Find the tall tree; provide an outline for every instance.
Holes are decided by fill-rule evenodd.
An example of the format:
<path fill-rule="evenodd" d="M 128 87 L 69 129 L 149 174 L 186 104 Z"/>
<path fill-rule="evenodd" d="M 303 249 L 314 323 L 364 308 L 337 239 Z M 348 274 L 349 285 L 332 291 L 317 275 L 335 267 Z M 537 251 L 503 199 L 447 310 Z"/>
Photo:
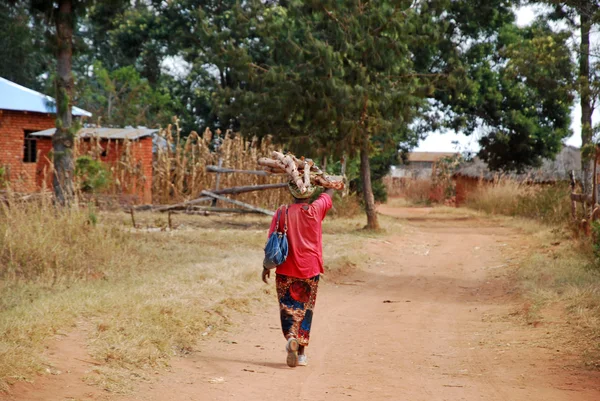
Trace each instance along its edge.
<path fill-rule="evenodd" d="M 360 154 L 362 190 L 367 217 L 367 229 L 379 229 L 372 188 L 370 160 L 372 153 L 372 140 L 375 136 L 381 142 L 396 144 L 411 131 L 405 129 L 426 104 L 424 100 L 425 84 L 413 70 L 408 44 L 413 40 L 414 25 L 420 17 L 410 1 L 380 1 L 372 2 L 350 1 L 289 2 L 285 7 L 277 5 L 268 7 L 256 23 L 257 36 L 263 41 L 263 62 L 256 62 L 249 52 L 243 53 L 241 66 L 231 74 L 234 84 L 217 92 L 215 99 L 223 119 L 234 117 L 241 125 L 242 131 L 248 134 L 273 134 L 281 138 L 305 139 L 320 145 L 332 153 Z"/>
<path fill-rule="evenodd" d="M 72 99 L 74 82 L 72 72 L 72 55 L 74 20 L 73 0 L 60 0 L 55 8 L 57 73 L 56 78 L 56 108 L 57 112 L 56 131 L 52 138 L 54 165 L 55 172 L 53 180 L 53 185 L 56 198 L 62 204 L 68 204 L 72 201 L 74 194 L 73 180 L 74 166 L 72 153 L 76 130 L 73 124 L 72 113 Z"/>
<path fill-rule="evenodd" d="M 461 1 L 433 0 L 428 3 L 430 13 L 446 27 L 444 33 L 440 38 L 422 44 L 416 51 L 418 69 L 433 71 L 455 71 L 436 85 L 433 99 L 439 112 L 436 116 L 442 125 L 467 134 L 479 134 L 481 149 L 479 155 L 491 168 L 499 170 L 520 170 L 540 164 L 543 158 L 552 158 L 560 149 L 562 140 L 570 134 L 570 109 L 573 99 L 572 89 L 573 71 L 567 44 L 568 32 L 554 32 L 544 21 L 538 21 L 530 27 L 520 28 L 516 25 L 513 8 L 518 2 L 503 0 L 481 0 Z"/>
<path fill-rule="evenodd" d="M 72 102 L 74 82 L 72 71 L 74 34 L 77 12 L 81 13 L 94 0 L 61 0 L 51 1 L 29 0 L 30 9 L 34 20 L 44 25 L 45 36 L 53 49 L 56 61 L 55 88 L 56 114 L 56 131 L 52 139 L 54 163 L 54 170 L 53 185 L 56 198 L 60 204 L 67 205 L 72 202 L 74 194 L 73 180 L 74 166 L 72 154 L 76 131 L 72 116 Z M 12 0 L 13 5 L 19 1 Z"/>
<path fill-rule="evenodd" d="M 543 4 L 550 7 L 551 11 L 546 15 L 549 20 L 560 21 L 568 26 L 573 34 L 573 39 L 579 42 L 574 51 L 577 56 L 578 68 L 578 76 L 576 88 L 578 93 L 581 106 L 582 171 L 582 179 L 583 189 L 586 194 L 591 194 L 592 190 L 593 156 L 594 152 L 592 116 L 595 103 L 593 88 L 598 84 L 593 81 L 597 74 L 590 70 L 590 58 L 591 54 L 590 41 L 590 35 L 593 26 L 600 26 L 600 2 L 591 0 L 530 0 L 529 3 L 536 4 Z"/>

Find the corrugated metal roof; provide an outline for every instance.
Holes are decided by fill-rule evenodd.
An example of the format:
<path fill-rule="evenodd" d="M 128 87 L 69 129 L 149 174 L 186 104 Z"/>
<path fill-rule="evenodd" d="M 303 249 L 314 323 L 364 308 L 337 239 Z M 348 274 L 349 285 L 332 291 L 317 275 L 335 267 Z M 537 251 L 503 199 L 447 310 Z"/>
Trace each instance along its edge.
<path fill-rule="evenodd" d="M 90 138 L 95 137 L 105 139 L 124 140 L 122 139 L 135 140 L 143 137 L 147 137 L 159 131 L 158 129 L 151 129 L 143 127 L 139 128 L 128 127 L 126 128 L 83 128 L 76 134 L 80 138 Z M 29 135 L 40 137 L 52 137 L 57 129 L 53 128 L 32 133 Z"/>
<path fill-rule="evenodd" d="M 56 113 L 56 106 L 53 98 L 17 84 L 4 78 L 0 77 L 0 109 L 9 110 L 45 113 Z M 75 116 L 86 116 L 91 117 L 92 113 L 74 106 L 71 113 Z"/>
<path fill-rule="evenodd" d="M 451 157 L 456 155 L 456 153 L 446 152 L 410 152 L 408 155 L 408 162 L 435 162 L 445 157 Z"/>

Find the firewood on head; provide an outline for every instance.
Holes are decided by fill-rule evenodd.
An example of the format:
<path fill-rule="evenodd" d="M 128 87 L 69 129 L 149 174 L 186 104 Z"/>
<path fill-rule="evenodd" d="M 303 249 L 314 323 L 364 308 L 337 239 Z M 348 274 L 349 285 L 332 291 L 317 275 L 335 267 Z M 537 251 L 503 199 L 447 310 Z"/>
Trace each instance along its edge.
<path fill-rule="evenodd" d="M 309 166 L 307 161 L 303 161 L 304 173 L 304 184 L 307 188 L 308 187 L 311 185 L 310 172 L 310 166 Z"/>
<path fill-rule="evenodd" d="M 285 170 L 286 170 L 302 193 L 306 193 L 307 187 L 300 176 L 299 172 L 295 163 L 290 156 L 285 156 L 284 159 Z"/>
<path fill-rule="evenodd" d="M 274 174 L 288 174 L 299 190 L 303 193 L 312 185 L 339 190 L 343 190 L 345 186 L 344 182 L 337 177 L 333 178 L 324 174 L 318 166 L 316 166 L 312 159 L 307 159 L 303 157 L 299 159 L 290 153 L 284 155 L 282 152 L 273 151 L 272 155 L 274 159 L 266 158 L 259 158 L 258 163 L 264 170 Z"/>
<path fill-rule="evenodd" d="M 261 166 L 271 168 L 277 170 L 281 170 L 283 173 L 285 170 L 285 168 L 282 162 L 275 160 L 267 158 L 259 158 L 257 163 Z"/>
<path fill-rule="evenodd" d="M 332 181 L 330 180 L 326 177 L 322 175 L 317 175 L 319 176 L 314 176 L 314 184 L 320 186 L 327 188 L 338 190 L 343 190 L 345 185 L 343 181 Z"/>

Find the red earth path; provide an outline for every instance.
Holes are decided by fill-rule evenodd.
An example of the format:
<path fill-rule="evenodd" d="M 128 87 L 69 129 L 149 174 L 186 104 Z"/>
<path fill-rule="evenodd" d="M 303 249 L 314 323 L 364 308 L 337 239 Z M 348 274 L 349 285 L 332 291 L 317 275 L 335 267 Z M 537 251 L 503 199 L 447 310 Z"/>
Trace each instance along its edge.
<path fill-rule="evenodd" d="M 564 334 L 561 318 L 527 326 L 518 315 L 523 303 L 514 292 L 507 262 L 528 240 L 514 230 L 471 219 L 440 217 L 426 209 L 402 209 L 381 206 L 380 212 L 406 220 L 404 231 L 384 237 L 366 238 L 362 249 L 370 255 L 366 268 L 341 278 L 324 278 L 318 297 L 309 352 L 309 366 L 290 369 L 285 364 L 284 341 L 280 332 L 276 301 L 252 315 L 238 316 L 238 324 L 228 332 L 217 333 L 202 341 L 191 356 L 174 360 L 171 371 L 157 376 L 151 383 L 138 383 L 134 392 L 126 396 L 110 394 L 82 382 L 81 378 L 90 367 L 81 336 L 76 333 L 51 345 L 53 367 L 64 373 L 41 378 L 31 385 L 18 385 L 8 400 L 65 400 L 175 401 L 192 400 L 333 400 L 472 401 L 600 401 L 600 373 L 582 369 L 579 356 L 556 340 Z"/>

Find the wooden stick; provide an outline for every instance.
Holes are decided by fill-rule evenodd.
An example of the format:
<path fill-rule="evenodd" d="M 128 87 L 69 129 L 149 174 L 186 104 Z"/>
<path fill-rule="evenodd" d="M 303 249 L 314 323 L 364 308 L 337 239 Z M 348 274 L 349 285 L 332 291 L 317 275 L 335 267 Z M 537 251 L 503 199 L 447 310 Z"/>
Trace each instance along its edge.
<path fill-rule="evenodd" d="M 572 198 L 575 193 L 576 182 L 575 181 L 575 174 L 573 169 L 569 173 L 570 180 L 571 196 L 571 211 L 572 217 L 576 222 L 576 201 Z"/>
<path fill-rule="evenodd" d="M 131 220 L 132 219 L 133 228 L 137 228 L 137 227 L 134 214 L 134 209 L 132 206 L 130 209 Z"/>
<path fill-rule="evenodd" d="M 308 166 L 308 162 L 307 161 L 303 161 L 304 173 L 304 185 L 308 188 L 311 184 L 310 170 L 310 166 Z"/>
<path fill-rule="evenodd" d="M 595 205 L 597 202 L 597 168 L 599 152 L 598 151 L 598 147 L 596 147 L 595 152 L 593 171 L 592 190 L 593 190 L 592 195 L 592 205 Z M 593 212 L 593 206 L 592 208 L 590 218 L 592 218 Z"/>
<path fill-rule="evenodd" d="M 275 170 L 280 170 L 285 173 L 285 168 L 283 164 L 279 161 L 267 158 L 259 158 L 257 163 L 261 166 L 268 167 Z"/>
<path fill-rule="evenodd" d="M 281 162 L 284 166 L 285 171 L 288 173 L 297 186 L 301 193 L 305 193 L 307 189 L 304 183 L 300 177 L 298 169 L 293 157 L 293 156 L 289 155 L 285 155 L 281 152 L 273 151 L 272 155 Z"/>
<path fill-rule="evenodd" d="M 288 183 L 277 183 L 273 184 L 269 184 L 245 186 L 227 188 L 212 192 L 218 195 L 228 195 L 245 193 L 249 192 L 276 189 L 287 187 Z M 158 206 L 156 205 L 142 205 L 135 208 L 136 211 L 145 211 L 149 210 L 161 212 L 182 208 L 204 202 L 210 202 L 214 199 L 211 197 L 202 197 L 196 199 L 175 204 Z"/>
<path fill-rule="evenodd" d="M 204 190 L 201 191 L 201 195 L 207 196 L 230 203 L 234 204 L 241 207 L 271 216 L 275 215 L 272 211 L 256 207 L 252 205 L 225 197 L 214 193 L 209 191 Z"/>
<path fill-rule="evenodd" d="M 283 188 L 287 187 L 288 183 L 276 183 L 274 184 L 267 184 L 259 185 L 243 186 L 228 188 L 217 191 L 211 191 L 214 193 L 219 195 L 232 194 L 237 194 L 258 191 Z"/>
<path fill-rule="evenodd" d="M 325 188 L 331 188 L 337 190 L 343 190 L 345 186 L 344 182 L 342 181 L 335 181 L 331 180 L 327 177 L 323 176 L 318 176 L 314 177 L 314 183 Z"/>
<path fill-rule="evenodd" d="M 179 210 L 172 210 L 171 213 L 176 214 L 204 214 L 212 212 L 217 213 L 237 213 L 262 214 L 262 212 L 246 209 L 216 207 L 218 208 L 208 207 L 192 207 L 191 211 L 187 209 Z"/>
<path fill-rule="evenodd" d="M 592 205 L 592 196 L 584 194 L 580 194 L 572 193 L 570 197 L 572 201 L 579 202 L 585 204 Z"/>
<path fill-rule="evenodd" d="M 266 171 L 262 170 L 241 170 L 237 169 L 223 168 L 217 166 L 211 165 L 206 166 L 206 172 L 223 173 L 238 173 L 256 175 L 263 176 L 267 176 L 271 175 Z"/>
<path fill-rule="evenodd" d="M 200 198 L 172 205 L 163 206 L 155 209 L 153 210 L 161 212 L 166 211 L 174 207 L 188 205 L 192 205 L 205 202 L 210 202 L 214 199 L 211 197 L 200 197 Z"/>

